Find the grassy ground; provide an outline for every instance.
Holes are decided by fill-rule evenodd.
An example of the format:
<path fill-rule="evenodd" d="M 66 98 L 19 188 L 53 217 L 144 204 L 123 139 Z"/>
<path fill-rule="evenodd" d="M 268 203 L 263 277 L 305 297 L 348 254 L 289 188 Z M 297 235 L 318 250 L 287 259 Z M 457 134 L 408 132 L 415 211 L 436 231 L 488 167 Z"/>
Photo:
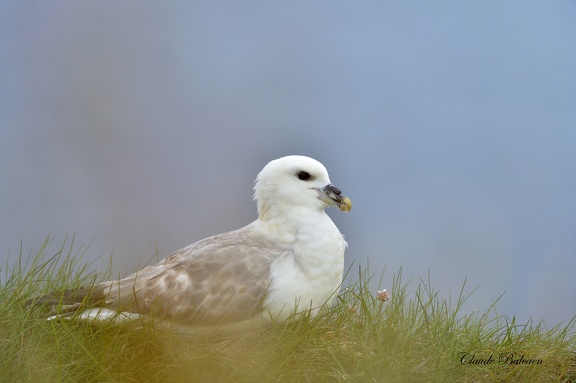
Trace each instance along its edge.
<path fill-rule="evenodd" d="M 368 287 L 368 273 L 361 273 L 353 283 L 340 294 L 337 305 L 327 309 L 316 318 L 301 318 L 288 324 L 275 324 L 271 327 L 240 334 L 219 334 L 184 337 L 168 330 L 155 328 L 150 322 L 116 324 L 106 323 L 89 324 L 72 321 L 46 321 L 38 310 L 25 309 L 24 302 L 33 295 L 97 282 L 110 276 L 108 271 L 98 275 L 96 265 L 80 265 L 83 249 L 66 242 L 60 249 L 49 250 L 50 246 L 42 247 L 37 255 L 26 257 L 20 254 L 15 266 L 0 265 L 4 283 L 0 291 L 0 382 L 328 382 L 576 382 L 576 339 L 574 323 L 549 329 L 542 324 L 517 324 L 513 318 L 497 317 L 493 306 L 484 313 L 465 314 L 459 309 L 467 297 L 464 284 L 460 297 L 452 304 L 435 292 L 427 279 L 416 283 L 403 283 L 400 270 L 394 277 L 390 289 L 392 293 L 390 302 L 381 302 Z"/>

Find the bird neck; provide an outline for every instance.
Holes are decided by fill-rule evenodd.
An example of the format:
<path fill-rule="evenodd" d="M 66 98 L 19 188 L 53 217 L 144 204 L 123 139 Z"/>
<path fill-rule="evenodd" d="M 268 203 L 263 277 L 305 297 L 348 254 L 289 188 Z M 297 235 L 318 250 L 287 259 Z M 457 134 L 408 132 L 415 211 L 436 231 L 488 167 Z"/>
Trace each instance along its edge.
<path fill-rule="evenodd" d="M 332 222 L 323 210 L 312 210 L 308 208 L 301 208 L 295 207 L 289 210 L 265 209 L 259 211 L 259 216 L 257 221 L 264 226 L 276 233 L 291 236 L 296 236 L 300 232 L 309 228 L 312 229 L 328 221 Z"/>

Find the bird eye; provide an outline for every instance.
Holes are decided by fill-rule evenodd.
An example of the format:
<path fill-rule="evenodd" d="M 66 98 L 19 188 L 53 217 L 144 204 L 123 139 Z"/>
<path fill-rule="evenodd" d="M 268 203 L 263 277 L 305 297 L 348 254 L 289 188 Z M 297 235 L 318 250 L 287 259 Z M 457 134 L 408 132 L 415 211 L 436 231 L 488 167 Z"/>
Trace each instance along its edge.
<path fill-rule="evenodd" d="M 306 181 L 308 181 L 312 179 L 312 177 L 309 173 L 304 171 L 301 171 L 297 173 L 297 177 L 301 180 Z"/>

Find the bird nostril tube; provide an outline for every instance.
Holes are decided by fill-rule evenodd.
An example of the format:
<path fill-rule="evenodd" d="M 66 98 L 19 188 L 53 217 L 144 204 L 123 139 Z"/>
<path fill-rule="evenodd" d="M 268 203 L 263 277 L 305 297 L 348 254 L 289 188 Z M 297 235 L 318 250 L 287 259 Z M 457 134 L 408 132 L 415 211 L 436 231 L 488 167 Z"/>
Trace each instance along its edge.
<path fill-rule="evenodd" d="M 337 195 L 341 195 L 341 190 L 336 187 L 333 185 L 328 185 L 327 188 L 333 193 Z"/>

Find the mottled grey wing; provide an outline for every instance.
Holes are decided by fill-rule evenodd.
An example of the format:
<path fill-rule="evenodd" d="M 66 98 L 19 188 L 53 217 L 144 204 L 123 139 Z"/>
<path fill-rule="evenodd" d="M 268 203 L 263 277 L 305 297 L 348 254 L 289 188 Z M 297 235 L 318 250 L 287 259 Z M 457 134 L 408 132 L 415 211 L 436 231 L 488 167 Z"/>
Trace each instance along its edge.
<path fill-rule="evenodd" d="M 189 246 L 171 255 L 156 265 L 147 267 L 136 273 L 120 281 L 110 282 L 104 291 L 107 296 L 107 305 L 118 310 L 152 315 L 161 319 L 173 320 L 184 324 L 195 325 L 228 324 L 248 319 L 262 312 L 262 304 L 270 283 L 269 273 L 271 262 L 286 252 L 275 244 L 261 236 L 254 234 L 248 227 L 235 231 L 211 237 Z"/>

